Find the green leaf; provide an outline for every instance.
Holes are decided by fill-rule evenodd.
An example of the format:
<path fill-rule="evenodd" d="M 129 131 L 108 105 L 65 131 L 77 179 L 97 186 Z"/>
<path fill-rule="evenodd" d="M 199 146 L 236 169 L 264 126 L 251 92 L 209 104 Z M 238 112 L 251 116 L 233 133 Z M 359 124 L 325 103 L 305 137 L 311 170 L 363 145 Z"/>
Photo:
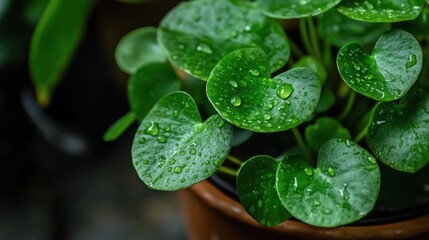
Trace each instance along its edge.
<path fill-rule="evenodd" d="M 312 56 L 303 56 L 305 57 L 301 57 L 292 67 L 294 68 L 301 67 L 307 67 L 314 71 L 317 75 L 323 86 L 325 82 L 327 77 L 327 72 L 323 64 L 318 60 Z"/>
<path fill-rule="evenodd" d="M 138 69 L 148 64 L 153 63 L 162 63 L 166 61 L 166 57 L 164 53 L 162 48 L 158 45 L 157 40 L 157 29 L 153 27 L 145 27 L 137 29 L 130 32 L 120 39 L 115 50 L 115 57 L 117 65 L 125 72 L 131 74 L 135 73 Z"/>
<path fill-rule="evenodd" d="M 166 94 L 180 90 L 180 81 L 171 67 L 164 63 L 152 63 L 141 68 L 134 74 L 130 78 L 128 84 L 128 99 L 132 111 L 136 113 L 138 121 L 141 121 L 157 101 Z"/>
<path fill-rule="evenodd" d="M 252 217 L 260 223 L 267 227 L 276 225 L 291 217 L 290 213 L 284 208 L 278 196 L 276 189 L 276 185 L 277 169 L 279 168 L 280 162 L 268 156 L 255 156 L 244 163 L 239 170 L 237 180 L 237 193 L 243 206 Z"/>
<path fill-rule="evenodd" d="M 306 17 L 311 16 L 315 16 L 328 10 L 332 8 L 336 5 L 342 1 L 340 0 L 322 0 L 314 1 L 306 0 L 302 1 L 290 0 L 257 0 L 256 3 L 262 10 L 265 14 L 271 17 L 276 18 L 290 19 Z"/>
<path fill-rule="evenodd" d="M 358 220 L 364 217 L 367 213 L 373 209 L 380 187 L 380 174 L 378 166 L 375 159 L 364 149 L 349 140 L 331 139 L 322 146 L 319 153 L 318 167 L 314 170 L 300 155 L 292 155 L 286 156 L 280 165 L 277 175 L 277 190 L 282 203 L 293 216 L 302 221 L 315 226 L 328 227 L 333 227 L 350 223 Z"/>
<path fill-rule="evenodd" d="M 220 61 L 213 71 L 207 83 L 207 95 L 212 104 L 222 117 L 237 126 L 246 129 L 258 132 L 274 132 L 287 130 L 298 125 L 308 119 L 314 111 L 319 100 L 321 88 L 320 82 L 316 74 L 310 68 L 298 68 L 292 69 L 271 79 L 267 57 L 261 49 L 253 48 L 237 50 L 229 54 Z"/>
<path fill-rule="evenodd" d="M 63 0 L 51 0 L 44 13 L 37 25 L 31 41 L 30 47 L 29 62 L 32 79 L 35 85 L 38 101 L 43 105 L 48 105 L 53 90 L 60 80 L 63 73 L 66 69 L 71 61 L 73 54 L 78 46 L 86 28 L 86 21 L 94 1 L 92 0 L 77 0 L 73 1 Z"/>
<path fill-rule="evenodd" d="M 347 16 L 353 19 L 369 22 L 396 22 L 415 19 L 420 13 L 424 4 L 423 0 L 382 0 L 384 1 L 376 0 L 343 0 L 337 7 L 338 11 Z"/>
<path fill-rule="evenodd" d="M 339 13 L 335 8 L 320 15 L 319 16 L 318 32 L 323 39 L 339 47 L 351 41 L 355 41 L 361 45 L 365 45 L 373 42 L 377 40 L 381 34 L 388 30 L 389 25 L 385 23 L 371 23 L 354 20 L 344 15 Z"/>
<path fill-rule="evenodd" d="M 381 101 L 391 101 L 402 97 L 411 87 L 417 79 L 421 70 L 423 60 L 422 55 L 422 50 L 418 41 L 410 34 L 401 30 L 393 30 L 382 35 L 375 45 L 372 55 L 368 55 L 366 51 L 358 44 L 354 42 L 349 43 L 343 46 L 340 50 L 337 57 L 337 64 L 340 75 L 347 84 L 350 87 L 357 92 L 370 98 Z"/>
<path fill-rule="evenodd" d="M 316 113 L 320 113 L 328 111 L 335 103 L 335 96 L 332 90 L 328 88 L 323 88 L 321 94 L 318 104 L 315 111 Z"/>
<path fill-rule="evenodd" d="M 259 47 L 263 49 L 269 57 L 271 72 L 283 67 L 290 55 L 290 47 L 284 32 L 278 23 L 266 17 L 256 9 L 252 8 L 249 4 L 224 0 L 200 0 L 198 1 L 182 2 L 163 19 L 160 25 L 159 40 L 162 47 L 166 50 L 168 58 L 179 68 L 192 75 L 204 80 L 208 79 L 210 73 L 217 63 L 222 58 L 227 54 L 239 48 L 252 47 Z"/>
<path fill-rule="evenodd" d="M 397 103 L 390 102 L 377 104 L 372 114 L 370 122 L 371 122 L 366 138 L 368 144 L 375 156 L 387 165 L 397 170 L 407 172 L 415 172 L 424 166 L 429 162 L 429 94 L 419 89 L 414 89 Z"/>
<path fill-rule="evenodd" d="M 320 147 L 327 141 L 333 138 L 351 139 L 351 137 L 349 132 L 347 128 L 344 128 L 338 120 L 334 118 L 328 117 L 322 117 L 318 119 L 314 124 L 308 126 L 305 130 L 305 135 L 306 141 L 308 145 L 311 149 L 315 151 L 319 151 Z"/>
<path fill-rule="evenodd" d="M 136 133 L 132 147 L 132 157 L 134 165 L 140 177 L 149 188 L 172 191 L 182 189 L 206 179 L 210 176 L 221 166 L 231 147 L 232 135 L 232 126 L 218 115 L 213 115 L 203 123 L 195 103 L 189 95 L 183 92 L 175 92 L 164 97 L 157 103 L 143 120 Z"/>
<path fill-rule="evenodd" d="M 421 13 L 415 20 L 409 21 L 399 22 L 394 24 L 392 28 L 398 29 L 402 29 L 407 31 L 413 34 L 413 35 L 424 36 L 429 36 L 429 5 L 425 5 Z"/>
<path fill-rule="evenodd" d="M 253 132 L 241 128 L 235 127 L 234 130 L 233 138 L 232 143 L 232 147 L 236 147 L 246 142 L 253 136 Z"/>
<path fill-rule="evenodd" d="M 111 125 L 106 131 L 103 136 L 103 140 L 106 141 L 113 141 L 115 140 L 123 134 L 131 125 L 136 119 L 136 114 L 133 112 L 129 112 L 120 118 Z"/>

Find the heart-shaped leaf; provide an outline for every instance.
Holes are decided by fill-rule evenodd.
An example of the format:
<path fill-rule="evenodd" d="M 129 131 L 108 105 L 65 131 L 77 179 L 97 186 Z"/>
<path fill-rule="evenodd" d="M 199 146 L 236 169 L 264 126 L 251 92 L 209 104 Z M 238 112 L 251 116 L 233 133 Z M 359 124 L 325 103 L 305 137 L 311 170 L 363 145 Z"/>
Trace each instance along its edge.
<path fill-rule="evenodd" d="M 344 128 L 338 120 L 334 118 L 326 117 L 322 117 L 318 119 L 314 124 L 308 126 L 305 130 L 305 136 L 308 146 L 315 151 L 319 151 L 320 147 L 327 141 L 333 138 L 351 139 L 348 129 Z"/>
<path fill-rule="evenodd" d="M 232 138 L 232 126 L 218 115 L 214 115 L 202 123 L 196 104 L 190 96 L 183 92 L 176 92 L 163 97 L 152 109 L 142 121 L 135 136 L 132 148 L 132 159 L 137 172 L 146 185 L 153 189 L 174 191 L 188 187 L 209 177 L 221 166 L 230 149 Z"/>
<path fill-rule="evenodd" d="M 372 55 L 368 55 L 364 49 L 358 44 L 354 42 L 349 43 L 343 46 L 340 50 L 337 57 L 337 64 L 339 72 L 344 81 L 354 90 L 361 94 L 376 100 L 383 101 L 390 101 L 400 98 L 405 95 L 417 79 L 422 67 L 422 50 L 418 41 L 410 34 L 401 30 L 393 30 L 382 35 L 375 45 Z"/>
<path fill-rule="evenodd" d="M 120 118 L 111 125 L 106 131 L 103 136 L 103 140 L 106 141 L 114 141 L 126 131 L 136 119 L 136 114 L 133 112 L 129 112 Z"/>
<path fill-rule="evenodd" d="M 162 48 L 158 45 L 157 40 L 157 29 L 153 27 L 144 27 L 132 31 L 126 34 L 119 42 L 115 50 L 115 59 L 118 66 L 125 72 L 131 74 L 135 73 L 141 67 L 151 63 L 162 63 L 166 61 L 166 57 L 164 53 Z"/>
<path fill-rule="evenodd" d="M 277 189 L 282 203 L 291 214 L 302 221 L 316 226 L 327 227 L 332 227 L 342 225 L 353 222 L 365 216 L 368 212 L 372 210 L 377 198 L 380 186 L 380 174 L 378 166 L 375 159 L 364 149 L 349 140 L 331 139 L 322 146 L 319 153 L 318 167 L 314 170 L 300 155 L 292 155 L 286 156 L 280 165 L 277 177 Z"/>
<path fill-rule="evenodd" d="M 180 90 L 180 81 L 171 67 L 164 63 L 152 63 L 141 68 L 134 74 L 130 78 L 128 82 L 128 99 L 132 111 L 136 113 L 137 119 L 141 121 L 157 101 L 166 94 Z"/>
<path fill-rule="evenodd" d="M 237 180 L 237 193 L 242 204 L 248 213 L 259 222 L 265 226 L 270 227 L 278 224 L 291 217 L 291 215 L 283 206 L 278 196 L 276 189 L 276 174 L 280 164 L 280 162 L 268 156 L 255 156 L 244 163 L 239 170 Z"/>
<path fill-rule="evenodd" d="M 384 1 L 376 0 L 343 0 L 337 7 L 338 11 L 347 16 L 353 19 L 369 22 L 397 22 L 401 21 L 412 20 L 416 18 L 420 13 L 424 4 L 423 0 L 382 0 Z"/>
<path fill-rule="evenodd" d="M 327 41 L 334 44 L 339 47 L 351 41 L 355 41 L 360 44 L 365 45 L 377 40 L 381 34 L 388 30 L 389 25 L 385 23 L 371 23 L 359 21 L 350 18 L 340 13 L 335 9 L 333 9 L 320 15 L 318 19 L 318 31 L 322 38 Z"/>
<path fill-rule="evenodd" d="M 267 57 L 261 49 L 253 48 L 237 50 L 225 56 L 213 70 L 207 83 L 207 96 L 220 115 L 235 125 L 242 128 L 258 132 L 273 132 L 286 130 L 296 126 L 308 119 L 314 111 L 320 98 L 321 86 L 320 82 L 315 72 L 308 68 L 295 68 L 279 75 L 272 79 L 270 77 L 269 65 Z"/>
<path fill-rule="evenodd" d="M 372 114 L 370 127 L 369 127 L 366 139 L 368 144 L 375 156 L 387 165 L 400 171 L 409 172 L 415 172 L 424 166 L 429 162 L 429 94 L 419 89 L 412 89 L 398 104 L 391 102 L 377 104 Z"/>
<path fill-rule="evenodd" d="M 263 49 L 269 57 L 270 63 L 269 69 L 275 71 L 284 65 L 289 58 L 290 54 L 290 47 L 284 32 L 278 23 L 266 17 L 260 12 L 248 4 L 241 2 L 234 2 L 226 0 L 200 0 L 196 1 L 183 2 L 170 12 L 162 21 L 160 25 L 159 40 L 162 46 L 166 51 L 169 58 L 177 67 L 203 80 L 207 80 L 211 71 L 222 57 L 231 52 L 237 49 L 247 47 L 259 47 Z"/>
<path fill-rule="evenodd" d="M 258 0 L 256 3 L 263 11 L 267 15 L 274 18 L 292 19 L 311 16 L 315 16 L 328 10 L 332 8 L 342 0 L 322 0 L 314 1 L 306 0 L 302 1 L 290 0 Z"/>

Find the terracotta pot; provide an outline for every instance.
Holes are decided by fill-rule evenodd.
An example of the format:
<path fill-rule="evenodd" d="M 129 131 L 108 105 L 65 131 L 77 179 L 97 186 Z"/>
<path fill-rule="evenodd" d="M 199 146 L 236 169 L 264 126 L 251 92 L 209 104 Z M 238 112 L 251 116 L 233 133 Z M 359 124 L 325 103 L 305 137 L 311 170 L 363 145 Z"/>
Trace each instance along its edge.
<path fill-rule="evenodd" d="M 277 226 L 269 228 L 266 228 L 260 225 L 247 214 L 239 202 L 228 196 L 207 180 L 179 192 L 180 200 L 188 234 L 189 239 L 194 240 L 235 240 L 246 239 L 244 240 L 261 239 L 429 239 L 429 214 L 410 219 L 392 223 L 386 224 L 363 226 L 345 226 L 334 228 L 322 228 L 311 226 L 301 222 L 293 220 L 288 220 Z"/>

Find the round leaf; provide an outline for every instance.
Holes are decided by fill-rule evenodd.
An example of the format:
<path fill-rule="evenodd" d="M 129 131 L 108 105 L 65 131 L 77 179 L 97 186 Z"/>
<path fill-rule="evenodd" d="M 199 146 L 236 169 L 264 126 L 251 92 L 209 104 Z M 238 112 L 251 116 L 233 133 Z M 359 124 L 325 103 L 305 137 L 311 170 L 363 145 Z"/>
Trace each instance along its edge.
<path fill-rule="evenodd" d="M 263 11 L 267 15 L 274 18 L 278 18 L 289 19 L 313 16 L 317 15 L 330 9 L 342 1 L 340 0 L 322 0 L 314 1 L 306 0 L 302 1 L 290 0 L 258 0 L 257 4 Z"/>
<path fill-rule="evenodd" d="M 354 20 L 344 15 L 339 13 L 335 8 L 320 15 L 318 19 L 319 21 L 318 27 L 318 31 L 322 38 L 327 41 L 334 44 L 339 47 L 351 41 L 355 41 L 363 45 L 371 43 L 374 41 L 376 41 L 381 34 L 388 30 L 388 24 L 384 23 L 371 23 Z"/>
<path fill-rule="evenodd" d="M 412 89 L 398 104 L 391 102 L 377 104 L 372 114 L 371 122 L 366 139 L 368 144 L 375 156 L 387 165 L 397 170 L 407 172 L 415 172 L 425 166 L 429 161 L 429 94 L 419 89 Z"/>
<path fill-rule="evenodd" d="M 237 179 L 237 191 L 240 201 L 248 213 L 260 223 L 268 227 L 276 225 L 291 217 L 289 212 L 284 208 L 278 196 L 276 189 L 276 175 L 280 162 L 268 156 L 256 156 L 245 162 L 240 168 Z"/>
<path fill-rule="evenodd" d="M 325 143 L 320 150 L 317 170 L 313 169 L 300 155 L 290 155 L 285 157 L 280 166 L 277 176 L 277 189 L 282 203 L 291 214 L 302 221 L 316 226 L 327 227 L 333 227 L 350 223 L 362 218 L 370 211 L 372 210 L 376 201 L 380 186 L 380 173 L 375 158 L 370 155 L 367 151 L 349 140 L 333 139 Z"/>
<path fill-rule="evenodd" d="M 322 117 L 317 119 L 315 123 L 307 127 L 305 131 L 305 137 L 308 145 L 312 150 L 318 151 L 323 144 L 327 141 L 333 138 L 337 138 L 350 139 L 351 137 L 348 129 L 344 128 L 338 120 L 333 118 L 327 117 Z"/>
<path fill-rule="evenodd" d="M 221 166 L 230 149 L 232 138 L 232 126 L 226 122 L 218 115 L 214 115 L 202 123 L 196 104 L 190 96 L 183 92 L 176 92 L 163 97 L 151 110 L 141 123 L 135 136 L 132 148 L 132 159 L 137 172 L 146 185 L 153 189 L 174 191 L 185 188 L 209 177 Z"/>
<path fill-rule="evenodd" d="M 420 13 L 424 4 L 423 0 L 382 0 L 384 1 L 376 0 L 343 0 L 337 7 L 338 11 L 347 16 L 353 19 L 369 22 L 396 22 L 415 19 Z"/>
<path fill-rule="evenodd" d="M 166 61 L 165 55 L 162 49 L 157 42 L 157 29 L 153 27 L 144 27 L 132 31 L 125 35 L 119 42 L 115 50 L 115 57 L 117 65 L 125 72 L 131 74 L 135 73 L 141 67 L 151 63 L 161 63 Z"/>
<path fill-rule="evenodd" d="M 160 25 L 159 39 L 162 46 L 166 51 L 169 58 L 177 67 L 199 78 L 207 80 L 211 71 L 220 59 L 228 53 L 240 48 L 249 47 L 260 47 L 266 52 L 270 60 L 270 67 L 271 71 L 275 71 L 283 66 L 289 58 L 290 54 L 290 47 L 283 30 L 278 23 L 266 17 L 260 12 L 249 5 L 245 3 L 236 3 L 226 0 L 219 0 L 215 1 L 207 0 L 200 0 L 181 3 L 166 16 L 162 21 Z"/>
<path fill-rule="evenodd" d="M 310 68 L 298 68 L 292 69 L 271 79 L 267 57 L 261 49 L 251 48 L 237 50 L 225 56 L 213 70 L 207 83 L 207 96 L 220 115 L 235 125 L 242 128 L 258 132 L 273 132 L 286 130 L 296 126 L 308 119 L 314 111 L 320 98 L 321 86 L 320 82 L 316 74 Z"/>
<path fill-rule="evenodd" d="M 352 42 L 343 46 L 340 50 L 337 57 L 337 64 L 339 72 L 344 81 L 354 90 L 361 94 L 376 100 L 383 101 L 391 101 L 402 97 L 411 87 L 417 79 L 422 67 L 422 50 L 418 41 L 410 34 L 401 30 L 393 30 L 382 35 L 375 45 L 372 55 L 368 55 L 364 49 L 359 44 Z"/>
<path fill-rule="evenodd" d="M 130 78 L 128 82 L 128 99 L 132 111 L 136 113 L 138 121 L 141 121 L 157 101 L 166 94 L 180 90 L 180 81 L 171 67 L 164 63 L 152 63 L 141 68 L 134 74 Z"/>

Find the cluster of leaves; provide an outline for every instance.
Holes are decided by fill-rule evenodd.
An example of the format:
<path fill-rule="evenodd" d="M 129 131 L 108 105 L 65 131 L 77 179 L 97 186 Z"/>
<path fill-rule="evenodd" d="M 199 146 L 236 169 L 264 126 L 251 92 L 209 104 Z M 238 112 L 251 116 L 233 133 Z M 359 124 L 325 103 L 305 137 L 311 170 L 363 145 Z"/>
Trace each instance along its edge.
<path fill-rule="evenodd" d="M 140 177 L 149 188 L 172 191 L 186 188 L 207 178 L 218 170 L 236 176 L 237 192 L 241 202 L 250 215 L 266 227 L 276 225 L 292 216 L 302 221 L 316 226 L 331 227 L 347 224 L 361 219 L 374 208 L 380 189 L 380 172 L 378 161 L 399 171 L 415 173 L 429 162 L 429 113 L 428 74 L 423 66 L 423 56 L 428 54 L 429 20 L 429 2 L 425 0 L 333 0 L 313 1 L 265 0 L 195 0 L 181 3 L 167 14 L 157 28 L 146 27 L 129 32 L 118 44 L 115 55 L 119 67 L 130 75 L 128 91 L 130 112 L 116 122 L 105 134 L 105 140 L 114 140 L 135 121 L 140 123 L 132 147 L 133 163 Z M 264 154 L 264 147 L 289 136 L 295 137 L 294 144 L 284 146 L 279 156 L 257 155 L 243 162 L 230 154 L 244 143 L 253 140 L 252 136 L 261 133 L 274 133 L 271 142 L 261 142 L 257 152 Z M 284 29 L 291 29 L 301 36 L 288 37 Z M 233 170 L 225 159 L 239 167 Z M 201 115 L 209 117 L 203 122 Z"/>

